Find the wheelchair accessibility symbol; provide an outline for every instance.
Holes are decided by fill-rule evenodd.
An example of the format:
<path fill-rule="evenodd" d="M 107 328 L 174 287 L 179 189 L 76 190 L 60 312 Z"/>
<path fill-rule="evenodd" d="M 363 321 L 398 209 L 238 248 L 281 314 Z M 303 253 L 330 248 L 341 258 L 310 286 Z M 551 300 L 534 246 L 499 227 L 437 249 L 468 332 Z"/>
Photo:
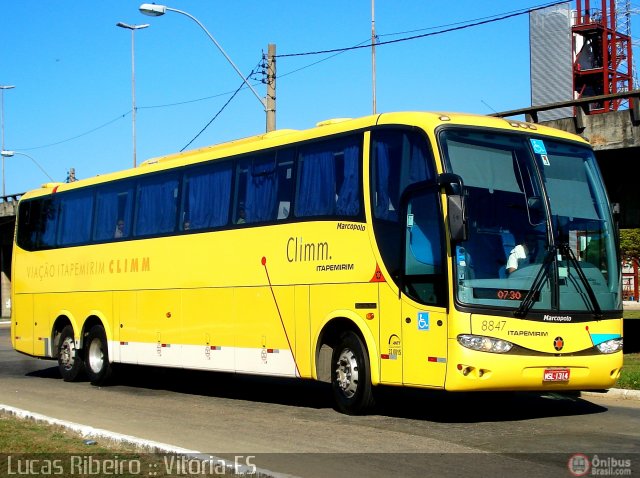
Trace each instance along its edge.
<path fill-rule="evenodd" d="M 418 326 L 418 330 L 428 331 L 429 329 L 429 312 L 419 312 L 418 314 L 418 318 L 417 322 Z"/>

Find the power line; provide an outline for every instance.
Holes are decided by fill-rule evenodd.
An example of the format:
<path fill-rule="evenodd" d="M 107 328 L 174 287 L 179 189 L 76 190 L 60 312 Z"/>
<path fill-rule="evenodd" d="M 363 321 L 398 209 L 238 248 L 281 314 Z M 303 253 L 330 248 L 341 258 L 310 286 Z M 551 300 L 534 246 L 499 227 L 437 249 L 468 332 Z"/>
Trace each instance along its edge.
<path fill-rule="evenodd" d="M 460 25 L 465 25 L 471 22 L 475 22 L 489 19 L 493 19 L 499 16 L 518 13 L 522 14 L 527 13 L 534 8 L 545 8 L 558 4 L 556 3 L 549 5 L 531 7 L 527 7 L 507 12 L 500 13 L 479 18 L 446 24 L 436 26 L 391 33 L 383 34 L 379 34 L 376 36 L 382 37 L 393 36 L 416 33 L 417 32 L 432 30 Z M 559 2 L 563 4 L 567 2 Z"/>
<path fill-rule="evenodd" d="M 450 27 L 443 30 L 391 40 L 379 42 L 375 45 L 385 45 L 418 39 L 442 34 L 495 22 L 515 17 L 560 4 L 566 3 L 566 1 L 557 1 L 546 4 L 521 10 L 516 10 L 495 16 L 483 17 L 471 21 L 475 23 L 460 22 L 421 29 L 377 35 L 380 37 L 386 37 L 446 27 Z M 276 55 L 276 58 L 315 55 L 333 53 L 332 55 L 278 76 L 283 78 L 331 59 L 341 54 L 357 49 L 370 48 L 370 38 L 350 47 L 309 52 Z M 228 95 L 232 96 L 206 126 L 185 147 L 192 143 L 217 117 L 226 107 L 233 98 L 246 86 L 244 84 L 234 92 L 230 91 L 196 99 L 173 103 L 137 107 L 138 110 L 163 108 L 177 106 L 204 101 Z M 17 148 L 23 151 L 35 150 L 60 145 L 81 138 L 108 126 L 124 118 L 133 112 L 131 110 L 99 126 L 78 135 L 56 142 L 28 148 Z M 252 71 L 251 76 L 256 71 Z"/>
<path fill-rule="evenodd" d="M 346 52 L 346 51 L 340 51 L 334 54 L 320 60 L 318 60 L 309 64 L 280 75 L 277 77 L 280 79 L 311 67 L 323 62 L 327 61 L 333 58 Z M 366 43 L 370 45 L 371 40 L 372 39 L 368 38 L 354 46 L 358 46 L 362 45 Z"/>
<path fill-rule="evenodd" d="M 113 123 L 124 118 L 133 112 L 131 110 L 101 125 L 90 130 L 80 134 L 63 140 L 48 144 L 33 147 L 25 148 L 16 148 L 17 150 L 24 151 L 28 151 L 50 147 L 66 143 L 90 134 L 112 124 Z"/>
<path fill-rule="evenodd" d="M 200 131 L 196 136 L 189 141 L 180 151 L 181 152 L 185 150 L 189 146 L 209 127 L 226 108 L 234 98 L 240 91 L 246 87 L 246 81 L 243 81 L 227 101 L 220 109 L 211 119 Z M 262 65 L 262 58 L 257 66 L 253 69 L 249 75 L 247 75 L 247 79 L 251 78 Z"/>
<path fill-rule="evenodd" d="M 566 3 L 566 0 L 554 2 L 540 6 L 499 16 L 477 21 L 473 23 L 465 23 L 464 25 L 448 28 L 434 32 L 411 36 L 393 40 L 389 40 L 376 43 L 376 46 L 380 46 L 408 41 L 448 33 L 508 19 L 512 18 L 557 5 Z M 349 47 L 323 50 L 306 52 L 284 54 L 276 55 L 276 58 L 297 57 L 333 53 L 338 53 L 372 47 L 368 44 L 366 45 L 360 45 Z"/>
<path fill-rule="evenodd" d="M 180 106 L 188 104 L 212 99 L 233 94 L 233 92 L 229 91 L 228 92 L 220 93 L 213 95 L 205 97 L 195 99 L 172 103 L 156 105 L 145 106 L 141 106 L 137 108 L 138 110 L 149 109 L 155 109 L 169 107 Z"/>

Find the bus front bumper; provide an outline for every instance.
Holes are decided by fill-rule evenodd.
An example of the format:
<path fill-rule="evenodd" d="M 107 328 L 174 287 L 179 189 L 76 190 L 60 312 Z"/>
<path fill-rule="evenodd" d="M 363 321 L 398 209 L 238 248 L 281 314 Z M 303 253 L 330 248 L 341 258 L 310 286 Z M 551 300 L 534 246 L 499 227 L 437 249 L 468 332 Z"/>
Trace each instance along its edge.
<path fill-rule="evenodd" d="M 448 365 L 445 389 L 452 391 L 528 390 L 533 391 L 558 390 L 587 390 L 606 389 L 612 387 L 620 375 L 623 359 L 622 351 L 611 354 L 573 355 L 526 355 L 507 353 L 503 354 L 483 352 L 468 349 L 462 346 L 455 340 L 450 340 Z"/>

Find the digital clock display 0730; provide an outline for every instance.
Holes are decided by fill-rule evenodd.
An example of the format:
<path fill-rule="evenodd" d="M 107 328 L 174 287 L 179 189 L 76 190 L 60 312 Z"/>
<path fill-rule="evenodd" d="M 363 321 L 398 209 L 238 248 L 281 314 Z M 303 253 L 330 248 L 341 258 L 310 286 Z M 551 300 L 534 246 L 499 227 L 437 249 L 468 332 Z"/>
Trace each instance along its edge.
<path fill-rule="evenodd" d="M 528 293 L 528 290 L 508 289 L 482 288 L 475 288 L 473 292 L 474 298 L 481 299 L 494 299 L 503 300 L 522 301 Z M 534 301 L 539 301 L 539 293 L 538 291 L 533 298 Z"/>
<path fill-rule="evenodd" d="M 496 291 L 496 298 L 503 300 L 522 300 L 525 294 L 524 295 L 523 291 L 508 289 L 500 289 Z"/>

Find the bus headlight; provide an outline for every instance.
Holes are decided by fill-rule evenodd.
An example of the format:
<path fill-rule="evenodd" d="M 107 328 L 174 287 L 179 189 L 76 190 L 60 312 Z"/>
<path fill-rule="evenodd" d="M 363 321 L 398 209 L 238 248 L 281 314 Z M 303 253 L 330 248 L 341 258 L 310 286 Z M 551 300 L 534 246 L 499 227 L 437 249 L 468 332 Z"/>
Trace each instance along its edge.
<path fill-rule="evenodd" d="M 463 346 L 470 349 L 479 351 L 495 353 L 507 353 L 512 349 L 513 345 L 512 343 L 504 340 L 483 336 L 466 334 L 457 336 L 458 342 Z"/>
<path fill-rule="evenodd" d="M 623 338 L 618 338 L 616 339 L 612 339 L 601 343 L 597 345 L 599 351 L 604 354 L 610 354 L 622 350 L 623 346 Z"/>

